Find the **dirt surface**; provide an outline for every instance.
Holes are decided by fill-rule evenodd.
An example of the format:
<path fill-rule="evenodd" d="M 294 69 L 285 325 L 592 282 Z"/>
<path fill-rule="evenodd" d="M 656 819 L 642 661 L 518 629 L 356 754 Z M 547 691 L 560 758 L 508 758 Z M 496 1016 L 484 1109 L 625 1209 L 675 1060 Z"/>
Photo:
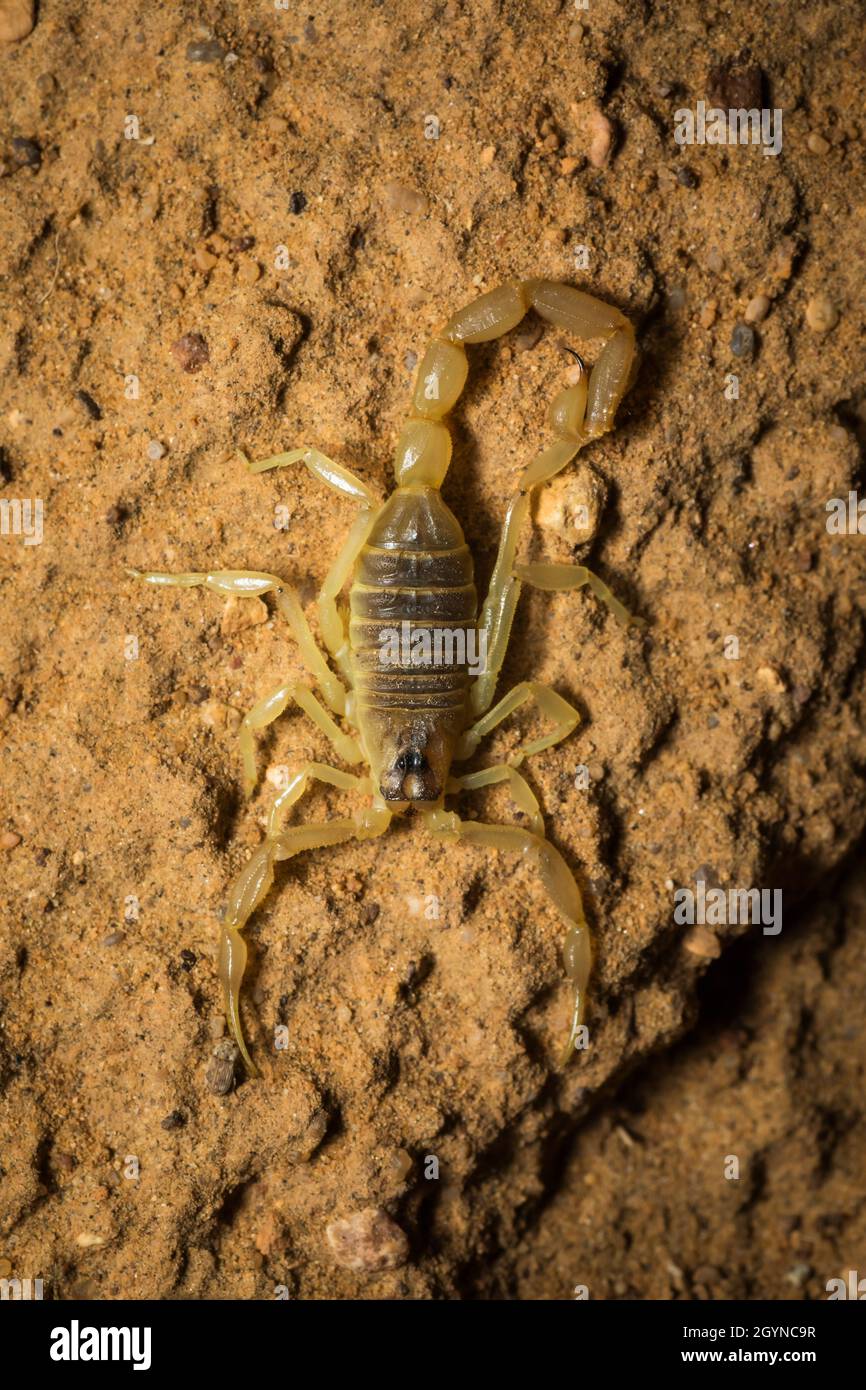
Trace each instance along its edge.
<path fill-rule="evenodd" d="M 324 6 L 312 12 L 229 4 L 79 5 L 0 5 L 1 499 L 44 503 L 41 544 L 5 525 L 0 541 L 2 720 L 0 1043 L 0 1273 L 44 1278 L 53 1297 L 387 1297 L 594 1296 L 817 1296 L 843 1263 L 863 1263 L 863 890 L 794 924 L 806 891 L 830 882 L 865 828 L 864 538 L 827 532 L 827 502 L 858 487 L 866 419 L 863 382 L 863 26 L 854 5 L 665 7 L 638 3 Z M 552 1066 L 570 1013 L 559 953 L 561 924 L 526 864 L 433 843 L 410 818 L 382 840 L 309 854 L 288 866 L 253 926 L 244 1015 L 263 1076 L 219 1095 L 211 1055 L 224 1027 L 213 945 L 225 883 L 261 838 L 277 769 L 331 753 L 313 726 L 293 713 L 259 743 L 260 788 L 250 806 L 240 799 L 235 736 L 243 710 L 304 668 L 271 609 L 226 605 L 212 592 L 145 590 L 124 569 L 263 569 L 295 582 L 308 610 L 352 513 L 304 474 L 247 475 L 237 459 L 315 443 L 385 492 L 418 356 L 453 309 L 503 280 L 538 276 L 578 284 L 621 308 L 637 326 L 641 366 L 612 434 L 587 449 L 539 508 L 523 557 L 590 562 L 651 626 L 627 635 L 585 594 L 524 594 L 500 691 L 522 678 L 548 681 L 581 708 L 583 728 L 527 768 L 549 830 L 583 886 L 597 942 L 588 1049 L 564 1075 Z M 484 588 L 515 477 L 549 435 L 543 412 L 575 367 L 561 335 L 531 322 L 501 343 L 473 350 L 470 384 L 452 421 L 456 454 L 443 493 L 463 523 Z M 784 114 L 782 149 L 675 143 L 676 110 L 751 98 Z M 674 921 L 674 893 L 697 883 L 783 891 L 782 940 L 741 922 L 691 928 Z M 463 814 L 515 819 L 498 788 L 463 799 Z M 531 721 L 517 718 L 498 729 L 476 764 L 501 760 Z M 341 815 L 345 797 L 311 790 L 305 816 Z M 570 524 L 581 503 L 590 505 L 589 539 Z M 721 1173 L 728 1154 L 742 1159 L 737 1183 Z"/>

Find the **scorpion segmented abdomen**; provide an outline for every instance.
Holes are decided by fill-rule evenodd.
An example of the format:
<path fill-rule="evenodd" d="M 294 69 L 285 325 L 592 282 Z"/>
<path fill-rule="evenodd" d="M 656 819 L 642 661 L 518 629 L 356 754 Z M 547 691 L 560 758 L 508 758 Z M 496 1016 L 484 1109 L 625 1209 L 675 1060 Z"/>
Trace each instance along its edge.
<path fill-rule="evenodd" d="M 474 630 L 478 610 L 471 555 L 459 524 L 434 487 L 398 488 L 381 512 L 359 556 L 350 593 L 350 636 L 359 705 L 371 708 L 411 709 L 463 709 L 469 680 L 465 645 L 449 643 L 443 663 L 443 643 L 448 632 Z M 430 660 L 425 659 L 422 643 L 414 638 L 424 632 L 430 637 Z M 436 651 L 437 630 L 442 641 Z"/>

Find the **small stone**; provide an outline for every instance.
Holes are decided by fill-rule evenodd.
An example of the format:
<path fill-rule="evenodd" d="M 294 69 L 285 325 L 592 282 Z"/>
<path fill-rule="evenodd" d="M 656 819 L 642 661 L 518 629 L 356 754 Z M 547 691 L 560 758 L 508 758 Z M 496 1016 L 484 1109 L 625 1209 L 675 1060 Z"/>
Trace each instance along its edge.
<path fill-rule="evenodd" d="M 613 124 L 600 108 L 593 108 L 588 117 L 589 145 L 587 151 L 587 156 L 591 165 L 598 169 L 602 168 L 608 163 L 612 151 L 615 129 Z"/>
<path fill-rule="evenodd" d="M 744 319 L 747 324 L 761 323 L 765 318 L 770 308 L 770 300 L 765 294 L 758 294 L 749 301 L 744 313 Z"/>
<path fill-rule="evenodd" d="M 218 258 L 208 248 L 204 243 L 200 243 L 195 249 L 194 254 L 194 259 L 196 266 L 202 273 L 206 273 L 213 269 L 218 263 Z"/>
<path fill-rule="evenodd" d="M 703 959 L 717 959 L 721 953 L 721 946 L 715 934 L 707 927 L 699 924 L 690 931 L 683 941 L 684 948 L 692 954 Z"/>
<path fill-rule="evenodd" d="M 240 1058 L 240 1051 L 236 1043 L 231 1039 L 223 1038 L 214 1048 L 205 1076 L 207 1086 L 214 1094 L 223 1095 L 228 1094 L 234 1086 L 237 1064 Z"/>
<path fill-rule="evenodd" d="M 289 201 L 289 210 L 292 215 L 300 215 L 305 209 L 307 205 L 307 199 L 305 194 L 300 191 L 296 191 L 291 194 Z"/>
<path fill-rule="evenodd" d="M 260 264 L 254 260 L 246 257 L 239 263 L 238 272 L 238 279 L 242 284 L 250 286 L 256 283 L 259 279 L 262 273 Z"/>
<path fill-rule="evenodd" d="M 22 836 L 13 831 L 7 830 L 0 833 L 0 850 L 10 851 L 18 846 L 22 841 Z"/>
<path fill-rule="evenodd" d="M 811 131 L 807 139 L 807 144 L 808 148 L 811 152 L 820 156 L 826 155 L 831 148 L 830 143 L 823 135 L 816 131 Z"/>
<path fill-rule="evenodd" d="M 427 208 L 427 201 L 421 193 L 395 180 L 390 180 L 385 183 L 383 191 L 385 203 L 391 210 L 417 216 L 423 215 Z"/>
<path fill-rule="evenodd" d="M 714 274 L 720 274 L 724 269 L 725 262 L 723 257 L 717 247 L 711 247 L 707 256 L 707 268 Z"/>
<path fill-rule="evenodd" d="M 560 161 L 560 172 L 563 176 L 568 177 L 581 168 L 583 164 L 583 159 L 578 156 L 565 156 Z"/>
<path fill-rule="evenodd" d="M 149 459 L 153 461 L 157 461 L 164 457 L 166 453 L 166 447 L 158 440 L 152 440 L 148 443 L 146 452 Z"/>
<path fill-rule="evenodd" d="M 206 341 L 200 333 L 192 332 L 183 335 L 172 344 L 171 350 L 182 369 L 187 372 L 194 373 L 199 371 L 203 366 L 209 362 L 209 349 Z"/>
<path fill-rule="evenodd" d="M 536 519 L 538 526 L 552 531 L 561 538 L 569 549 L 590 540 L 597 530 L 605 500 L 606 490 L 602 481 L 589 464 L 578 465 L 567 476 L 554 479 L 540 494 L 537 504 Z"/>
<path fill-rule="evenodd" d="M 79 1247 L 87 1249 L 100 1247 L 106 1244 L 106 1239 L 91 1232 L 81 1232 L 75 1236 L 75 1242 Z"/>
<path fill-rule="evenodd" d="M 771 666 L 761 666 L 756 673 L 756 677 L 771 693 L 778 694 L 784 693 L 787 688 L 785 680 L 775 668 Z"/>
<path fill-rule="evenodd" d="M 326 1232 L 327 1240 L 336 1261 L 341 1267 L 360 1273 L 371 1274 L 399 1267 L 407 1261 L 409 1250 L 408 1241 L 403 1231 L 381 1209 L 367 1208 L 348 1217 L 336 1219 L 327 1225 Z"/>
<path fill-rule="evenodd" d="M 41 166 L 42 152 L 39 144 L 34 138 L 17 136 L 11 140 L 12 156 L 13 162 L 19 167 L 28 167 L 37 169 Z"/>
<path fill-rule="evenodd" d="M 715 299 L 708 299 L 702 304 L 699 316 L 699 322 L 701 327 L 708 329 L 712 327 L 716 320 L 718 308 L 718 301 Z"/>
<path fill-rule="evenodd" d="M 103 938 L 101 943 L 103 947 L 112 947 L 121 944 L 125 939 L 125 933 L 118 930 L 110 933 Z"/>
<path fill-rule="evenodd" d="M 0 42 L 7 43 L 18 42 L 32 32 L 35 22 L 35 0 L 4 0 L 0 5 Z"/>
<path fill-rule="evenodd" d="M 495 145 L 488 145 L 483 148 L 480 153 L 479 160 L 482 166 L 489 167 L 495 159 L 496 149 Z"/>
<path fill-rule="evenodd" d="M 791 277 L 796 249 L 796 243 L 790 238 L 784 238 L 776 247 L 770 259 L 768 267 L 768 273 L 772 279 L 785 280 Z"/>
<path fill-rule="evenodd" d="M 700 182 L 697 175 L 689 166 L 683 166 L 677 169 L 676 177 L 679 183 L 683 186 L 690 189 L 696 188 Z"/>
<path fill-rule="evenodd" d="M 746 323 L 737 323 L 734 328 L 731 336 L 730 347 L 733 354 L 738 357 L 751 357 L 755 352 L 756 336 L 753 328 Z"/>
<path fill-rule="evenodd" d="M 234 238 L 229 242 L 229 250 L 234 253 L 242 253 L 250 250 L 255 244 L 255 237 L 248 235 Z"/>
<path fill-rule="evenodd" d="M 761 109 L 763 105 L 763 73 L 759 66 L 727 59 L 709 72 L 707 90 L 708 104 L 726 109 Z"/>
<path fill-rule="evenodd" d="M 221 62 L 225 56 L 226 51 L 217 39 L 193 41 L 188 44 L 186 51 L 187 61 L 199 63 L 210 63 Z"/>
<path fill-rule="evenodd" d="M 186 1118 L 180 1110 L 175 1109 L 171 1112 L 160 1122 L 163 1129 L 167 1131 L 172 1131 L 183 1127 L 186 1122 Z"/>
<path fill-rule="evenodd" d="M 820 293 L 811 298 L 806 307 L 806 321 L 809 328 L 815 333 L 824 334 L 832 330 L 838 322 L 839 315 L 836 307 L 826 294 Z"/>
<path fill-rule="evenodd" d="M 233 637 L 250 628 L 268 622 L 269 614 L 267 607 L 260 598 L 239 598 L 231 595 L 226 602 L 221 619 L 220 630 L 223 637 Z"/>

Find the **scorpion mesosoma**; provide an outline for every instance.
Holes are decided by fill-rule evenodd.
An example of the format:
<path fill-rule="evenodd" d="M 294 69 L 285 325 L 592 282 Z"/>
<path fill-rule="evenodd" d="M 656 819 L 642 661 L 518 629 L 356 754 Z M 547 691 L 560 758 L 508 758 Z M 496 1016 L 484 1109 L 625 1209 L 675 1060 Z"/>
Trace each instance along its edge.
<path fill-rule="evenodd" d="M 522 584 L 556 592 L 587 586 L 625 627 L 638 623 L 596 574 L 581 565 L 515 562 L 519 533 L 529 514 L 532 491 L 566 468 L 583 446 L 608 431 L 633 373 L 635 342 L 632 325 L 618 310 L 573 287 L 542 280 L 510 282 L 482 295 L 455 314 L 431 341 L 418 367 L 410 415 L 398 439 L 395 460 L 396 487 L 383 504 L 360 477 L 314 448 L 298 448 L 247 466 L 254 472 L 302 463 L 318 480 L 359 505 L 357 517 L 317 597 L 321 639 L 339 675 L 325 662 L 294 589 L 273 574 L 249 571 L 174 574 L 128 571 L 153 585 L 200 586 L 239 597 L 271 593 L 325 702 L 303 682 L 287 682 L 256 704 L 242 720 L 239 737 L 245 795 L 257 784 L 253 733 L 271 724 L 294 702 L 313 720 L 345 764 L 366 765 L 367 776 L 313 761 L 300 766 L 273 801 L 265 838 L 231 884 L 220 930 L 219 971 L 230 1029 L 250 1073 L 256 1073 L 241 1031 L 240 990 L 248 953 L 241 932 L 274 883 L 274 865 L 305 850 L 383 835 L 394 815 L 415 806 L 432 836 L 520 854 L 532 863 L 565 923 L 564 966 L 575 995 L 561 1066 L 572 1056 L 582 1023 L 592 958 L 590 936 L 578 886 L 562 855 L 546 840 L 538 801 L 518 768 L 525 758 L 561 742 L 579 723 L 578 710 L 548 686 L 525 680 L 492 705 Z M 443 419 L 456 403 L 468 378 L 467 346 L 496 339 L 518 325 L 531 306 L 543 319 L 583 340 L 606 340 L 590 374 L 581 363 L 578 381 L 559 392 L 548 409 L 555 440 L 525 467 L 507 509 L 487 596 L 478 614 L 471 556 L 460 525 L 439 494 L 451 457 L 451 438 Z M 486 735 L 527 700 L 552 721 L 552 730 L 519 746 L 508 762 L 455 776 L 451 763 L 468 759 Z M 473 680 L 464 649 L 450 647 L 451 661 L 435 665 L 423 643 L 396 660 L 382 646 L 385 623 L 414 635 L 463 626 L 478 638 L 487 663 Z M 527 825 L 494 825 L 464 819 L 444 809 L 444 795 L 505 782 Z M 370 804 L 351 817 L 286 827 L 287 814 L 314 780 L 370 797 Z M 337 600 L 349 582 L 349 622 Z"/>

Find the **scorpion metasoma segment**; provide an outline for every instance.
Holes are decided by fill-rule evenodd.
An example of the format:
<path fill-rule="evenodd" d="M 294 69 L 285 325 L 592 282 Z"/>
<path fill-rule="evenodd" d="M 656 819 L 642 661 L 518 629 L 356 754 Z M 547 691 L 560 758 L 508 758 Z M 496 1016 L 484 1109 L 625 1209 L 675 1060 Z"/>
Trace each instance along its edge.
<path fill-rule="evenodd" d="M 608 431 L 631 378 L 634 356 L 633 327 L 619 311 L 574 288 L 542 280 L 509 283 L 481 296 L 455 314 L 432 340 L 419 366 L 410 415 L 398 440 L 395 462 L 396 488 L 384 503 L 353 473 L 313 448 L 301 448 L 249 465 L 252 472 L 301 463 L 319 480 L 359 505 L 358 516 L 318 595 L 319 630 L 335 671 L 320 652 L 295 592 L 285 581 L 270 574 L 248 571 L 176 574 L 129 572 L 154 585 L 206 588 L 240 597 L 273 594 L 325 703 L 304 683 L 286 682 L 253 707 L 240 726 L 240 751 L 246 795 L 256 786 L 254 735 L 296 703 L 326 735 L 341 762 L 361 767 L 361 775 L 314 761 L 300 767 L 272 803 L 266 836 L 229 887 L 220 941 L 219 967 L 230 1028 L 249 1070 L 255 1071 L 244 1041 L 238 1000 L 248 952 L 241 932 L 273 884 L 275 864 L 310 849 L 383 835 L 394 815 L 414 806 L 433 837 L 521 854 L 534 865 L 567 926 L 563 961 L 575 995 L 562 1064 L 571 1056 L 582 1024 L 591 959 L 591 941 L 577 884 L 560 853 L 546 840 L 537 799 L 518 769 L 525 758 L 563 740 L 578 724 L 578 712 L 550 687 L 523 681 L 492 706 L 522 583 L 549 591 L 589 587 L 624 626 L 637 622 L 596 575 L 581 565 L 515 562 L 516 548 L 533 490 L 563 470 L 586 443 Z M 465 346 L 496 339 L 517 325 L 531 306 L 546 320 L 582 339 L 606 340 L 594 368 L 556 396 L 548 414 L 556 439 L 527 465 L 510 500 L 486 600 L 478 613 L 472 561 L 460 525 L 439 494 L 451 457 L 451 438 L 443 420 L 461 395 L 469 369 Z M 508 762 L 455 776 L 451 765 L 469 758 L 485 736 L 527 700 L 552 721 L 552 730 L 518 747 Z M 466 821 L 443 807 L 445 795 L 507 781 L 512 798 L 529 823 L 525 827 Z M 314 779 L 370 798 L 368 805 L 352 817 L 287 827 L 287 814 Z M 349 584 L 349 623 L 337 599 Z"/>

